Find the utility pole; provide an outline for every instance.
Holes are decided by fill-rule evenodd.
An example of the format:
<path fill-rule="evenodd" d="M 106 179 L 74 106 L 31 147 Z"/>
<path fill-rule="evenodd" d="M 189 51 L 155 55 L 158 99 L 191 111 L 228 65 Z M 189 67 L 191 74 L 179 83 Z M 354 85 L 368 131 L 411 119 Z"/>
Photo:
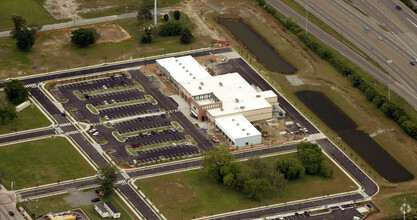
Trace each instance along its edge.
<path fill-rule="evenodd" d="M 390 66 L 392 62 L 392 60 L 388 60 L 387 62 L 389 67 L 389 72 L 388 70 L 389 75 L 388 90 L 388 100 L 390 100 L 390 90 L 391 78 L 390 74 L 391 70 Z"/>
<path fill-rule="evenodd" d="M 157 25 L 157 0 L 155 0 L 154 3 L 154 21 L 155 19 L 154 24 L 156 28 Z"/>

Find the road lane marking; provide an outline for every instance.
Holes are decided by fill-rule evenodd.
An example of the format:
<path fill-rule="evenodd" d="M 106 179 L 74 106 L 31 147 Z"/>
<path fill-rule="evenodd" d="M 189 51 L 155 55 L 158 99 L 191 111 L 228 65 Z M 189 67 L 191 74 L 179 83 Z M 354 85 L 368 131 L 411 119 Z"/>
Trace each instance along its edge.
<path fill-rule="evenodd" d="M 408 18 L 406 19 L 411 23 L 417 28 L 417 25 L 414 23 Z"/>

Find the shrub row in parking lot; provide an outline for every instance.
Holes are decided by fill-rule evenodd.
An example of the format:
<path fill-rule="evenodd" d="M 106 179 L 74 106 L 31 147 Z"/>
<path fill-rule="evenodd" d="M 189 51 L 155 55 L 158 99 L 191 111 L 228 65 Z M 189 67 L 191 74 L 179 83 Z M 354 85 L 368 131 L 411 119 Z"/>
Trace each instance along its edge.
<path fill-rule="evenodd" d="M 265 2 L 265 0 L 255 0 L 258 4 L 285 28 L 290 31 L 312 51 L 321 58 L 327 61 L 340 73 L 350 81 L 352 86 L 359 89 L 366 97 L 370 101 L 383 112 L 385 116 L 391 119 L 399 125 L 403 129 L 406 134 L 415 139 L 417 139 L 417 123 L 413 120 L 410 117 L 402 108 L 392 101 L 388 99 L 374 88 L 367 82 L 352 68 L 353 64 L 345 59 L 337 56 L 337 52 L 314 37 L 307 33 L 291 18 L 287 18 L 280 13 L 273 7 Z M 402 0 L 403 2 L 410 0 Z"/>

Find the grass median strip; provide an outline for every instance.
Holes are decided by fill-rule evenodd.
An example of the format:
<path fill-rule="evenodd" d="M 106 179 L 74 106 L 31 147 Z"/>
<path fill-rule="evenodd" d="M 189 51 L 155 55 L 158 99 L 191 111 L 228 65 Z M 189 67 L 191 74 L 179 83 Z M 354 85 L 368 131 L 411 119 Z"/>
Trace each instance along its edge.
<path fill-rule="evenodd" d="M 132 146 L 130 145 L 126 145 L 126 149 L 133 155 L 138 155 L 138 153 L 136 152 L 143 150 L 160 147 L 173 145 L 172 144 L 174 143 L 178 145 L 181 144 L 187 143 L 192 145 L 196 145 L 197 144 L 193 138 L 189 135 L 186 135 L 184 140 L 172 141 L 161 143 L 157 143 L 153 142 L 153 144 L 145 146 L 141 146 L 138 148 L 132 148 Z"/>

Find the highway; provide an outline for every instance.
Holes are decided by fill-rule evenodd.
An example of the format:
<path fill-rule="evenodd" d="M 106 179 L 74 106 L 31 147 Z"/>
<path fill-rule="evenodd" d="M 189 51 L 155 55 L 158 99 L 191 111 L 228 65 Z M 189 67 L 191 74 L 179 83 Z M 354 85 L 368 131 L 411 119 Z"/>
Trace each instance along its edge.
<path fill-rule="evenodd" d="M 379 64 L 386 72 L 385 73 L 376 68 L 358 54 L 352 57 L 353 50 L 347 46 L 341 47 L 342 43 L 335 40 L 329 41 L 332 37 L 324 35 L 321 30 L 318 30 L 312 23 L 308 23 L 308 31 L 340 52 L 366 71 L 383 84 L 388 86 L 388 73 L 392 76 L 391 83 L 391 89 L 395 91 L 417 109 L 417 67 L 409 63 L 417 58 L 417 45 L 415 42 L 417 35 L 417 16 L 405 6 L 398 1 L 390 0 L 385 1 L 369 0 L 364 0 L 354 1 L 361 11 L 341 0 L 335 1 L 330 1 L 320 0 L 316 1 L 304 0 L 296 0 L 303 6 L 308 9 L 309 13 L 313 14 L 360 49 Z M 305 23 L 304 18 L 287 7 L 275 7 L 285 14 L 293 16 L 298 20 L 301 27 L 305 28 Z M 276 0 L 268 0 L 274 5 L 283 4 Z M 402 10 L 397 10 L 395 7 L 399 4 Z M 392 60 L 391 65 L 386 61 Z M 389 31 L 385 31 L 382 26 Z M 370 30 L 365 30 L 366 26 Z"/>

